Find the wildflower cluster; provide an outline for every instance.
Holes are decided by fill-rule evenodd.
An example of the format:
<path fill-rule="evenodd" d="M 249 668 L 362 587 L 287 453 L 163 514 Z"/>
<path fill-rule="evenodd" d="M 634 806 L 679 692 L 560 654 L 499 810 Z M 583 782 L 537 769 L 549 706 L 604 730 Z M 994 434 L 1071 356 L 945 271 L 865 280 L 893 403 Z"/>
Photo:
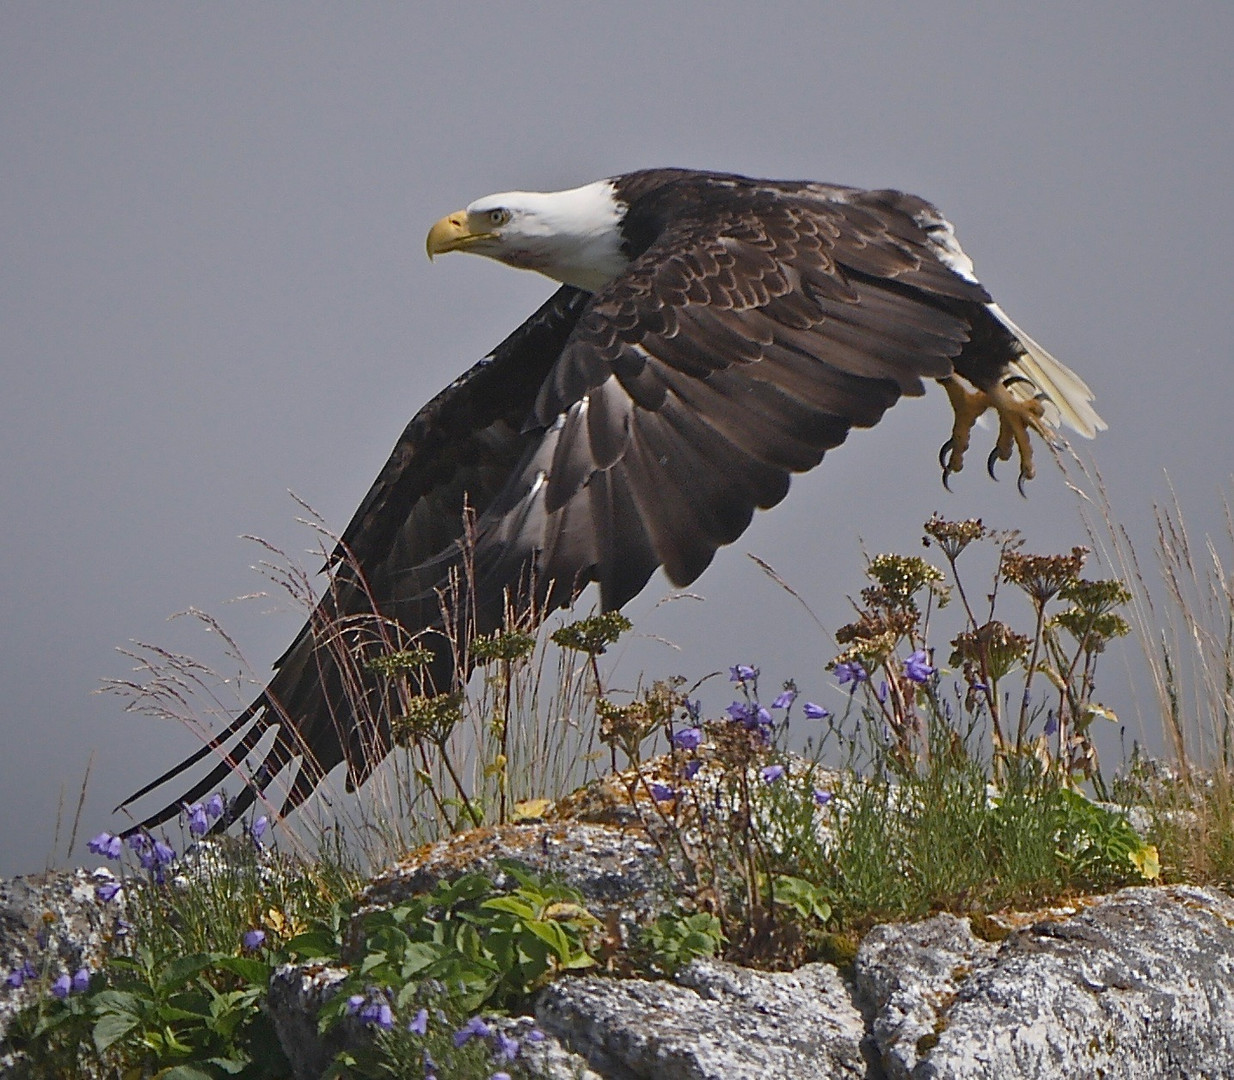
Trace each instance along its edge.
<path fill-rule="evenodd" d="M 425 1080 L 431 1080 L 463 1073 L 465 1061 L 472 1066 L 465 1071 L 472 1076 L 477 1066 L 487 1065 L 489 1080 L 512 1080 L 506 1068 L 522 1058 L 526 1047 L 543 1043 L 546 1038 L 544 1032 L 534 1026 L 511 1035 L 511 1025 L 497 1018 L 476 1014 L 459 1024 L 440 1009 L 421 1007 L 403 1029 L 414 1040 L 411 1045 L 416 1048 Z M 386 1027 L 381 1020 L 366 1021 L 388 1032 L 394 1028 L 393 1021 Z M 483 1057 L 477 1057 L 473 1050 L 483 1047 Z M 401 1056 L 403 1060 L 414 1055 L 405 1052 Z"/>
<path fill-rule="evenodd" d="M 932 694 L 935 669 L 925 638 L 932 608 L 946 606 L 950 593 L 942 571 L 921 558 L 881 553 L 868 561 L 866 574 L 874 583 L 863 589 L 856 619 L 836 630 L 836 641 L 846 648 L 829 664 L 840 686 L 847 687 L 851 698 L 864 684 L 896 752 L 907 761 L 920 752 L 919 738 L 922 728 L 918 706 Z M 946 535 L 939 521 L 934 527 Z"/>
<path fill-rule="evenodd" d="M 462 720 L 462 694 L 419 695 L 412 697 L 407 701 L 403 715 L 396 718 L 393 724 L 395 742 L 402 745 L 412 745 L 424 741 L 440 748 L 446 743 L 455 728 Z"/>
<path fill-rule="evenodd" d="M 395 678 L 406 673 L 421 670 L 431 663 L 434 657 L 434 651 L 422 646 L 411 649 L 394 651 L 382 655 L 371 657 L 366 661 L 366 666 L 371 670 L 390 678 Z"/>
<path fill-rule="evenodd" d="M 165 840 L 155 838 L 148 834 L 139 832 L 130 834 L 126 839 L 108 832 L 102 832 L 87 842 L 87 847 L 92 853 L 117 861 L 121 860 L 126 846 L 135 854 L 140 865 L 156 883 L 162 885 L 165 881 L 165 871 L 176 861 L 177 853 Z M 96 888 L 96 895 L 100 900 L 107 901 L 114 899 L 121 886 L 110 880 Z"/>
<path fill-rule="evenodd" d="M 1092 702 L 1094 660 L 1112 638 L 1126 634 L 1129 626 L 1117 610 L 1131 598 L 1127 588 L 1116 580 L 1085 580 L 1081 575 L 1088 553 L 1082 546 L 1060 555 L 1028 554 L 1016 532 L 993 532 L 978 519 L 952 522 L 935 515 L 924 526 L 924 544 L 943 553 L 952 581 L 944 586 L 944 573 L 920 558 L 881 554 L 870 560 L 866 574 L 875 583 L 863 590 L 856 619 L 837 630 L 837 641 L 846 648 L 831 663 L 838 682 L 853 694 L 863 685 L 871 715 L 881 722 L 888 744 L 903 762 L 918 760 L 928 751 L 923 718 L 949 715 L 950 704 L 937 700 L 936 664 L 926 640 L 932 605 L 942 607 L 951 591 L 959 596 L 966 625 L 952 637 L 948 663 L 963 676 L 962 708 L 974 719 L 987 718 L 996 756 L 1030 751 L 1057 761 L 1064 772 L 1096 776 L 1096 755 L 1088 729 L 1094 718 L 1111 714 Z M 993 544 L 999 554 L 992 586 L 984 590 L 989 609 L 978 615 L 957 562 L 966 551 L 982 543 Z M 1027 597 L 1035 621 L 1031 633 L 1022 633 L 994 615 L 1004 584 Z M 1034 677 L 1042 674 L 1057 691 L 1057 698 L 1032 711 Z M 1019 692 L 1010 700 L 1001 685 L 1013 674 L 1023 679 Z M 1041 714 L 1041 738 L 1056 739 L 1054 746 L 1032 740 L 1030 728 Z M 1060 601 L 1071 605 L 1061 610 L 1051 610 Z"/>
<path fill-rule="evenodd" d="M 391 1004 L 393 995 L 389 988 L 370 987 L 367 992 L 350 995 L 347 1000 L 346 1009 L 347 1014 L 356 1017 L 362 1024 L 379 1028 L 388 1032 L 394 1025 L 394 1016 Z"/>
<path fill-rule="evenodd" d="M 989 533 L 980 519 L 970 519 L 958 522 L 949 522 L 936 513 L 923 526 L 926 536 L 923 540 L 924 546 L 929 547 L 932 539 L 950 563 L 954 563 L 959 554 L 972 543 L 985 538 Z"/>
<path fill-rule="evenodd" d="M 759 693 L 760 668 L 746 663 L 731 665 L 727 676 L 737 695 L 716 719 L 703 719 L 701 705 L 680 691 L 657 719 L 670 744 L 669 777 L 663 776 L 664 763 L 657 762 L 654 780 L 631 751 L 634 779 L 628 785 L 633 806 L 641 808 L 636 796 L 640 782 L 660 820 L 648 822 L 648 832 L 660 846 L 670 873 L 679 878 L 682 894 L 698 898 L 646 929 L 643 938 L 652 971 L 670 971 L 692 956 L 711 955 L 726 941 L 733 956 L 754 958 L 772 946 L 766 930 L 788 918 L 817 919 L 826 906 L 820 899 L 805 914 L 778 901 L 786 852 L 798 849 L 797 837 L 814 834 L 816 813 L 831 804 L 832 792 L 812 781 L 818 763 L 788 755 L 784 748 L 794 708 L 813 724 L 828 721 L 832 712 L 811 700 L 797 704 L 802 696 L 791 679 L 767 699 Z"/>
<path fill-rule="evenodd" d="M 1077 545 L 1068 555 L 1029 555 L 1013 550 L 1004 550 L 1000 570 L 1003 579 L 1019 587 L 1040 607 L 1059 594 L 1061 590 L 1077 581 L 1089 550 Z"/>
<path fill-rule="evenodd" d="M 604 653 L 609 645 L 615 643 L 623 633 L 628 632 L 633 625 L 627 617 L 616 611 L 612 611 L 578 620 L 560 628 L 551 635 L 551 640 L 560 647 L 584 653 L 593 658 Z"/>

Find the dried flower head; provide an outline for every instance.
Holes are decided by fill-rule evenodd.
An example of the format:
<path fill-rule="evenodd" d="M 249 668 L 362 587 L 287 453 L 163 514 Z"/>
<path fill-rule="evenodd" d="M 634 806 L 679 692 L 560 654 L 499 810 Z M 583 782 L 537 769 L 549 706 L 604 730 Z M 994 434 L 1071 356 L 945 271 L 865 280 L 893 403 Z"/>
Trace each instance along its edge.
<path fill-rule="evenodd" d="M 523 630 L 508 630 L 476 637 L 470 644 L 470 655 L 479 664 L 497 661 L 513 662 L 530 654 L 535 646 L 535 636 Z"/>
<path fill-rule="evenodd" d="M 1131 601 L 1132 595 L 1129 589 L 1119 579 L 1106 579 L 1094 580 L 1080 579 L 1069 583 L 1060 590 L 1060 597 L 1071 602 L 1085 611 L 1094 614 L 1104 614 Z"/>
<path fill-rule="evenodd" d="M 953 667 L 973 665 L 977 670 L 984 670 L 992 680 L 1001 679 L 1018 664 L 1027 653 L 1031 643 L 1031 638 L 1014 632 L 999 620 L 992 620 L 975 630 L 961 633 L 951 641 L 953 649 L 949 662 Z"/>
<path fill-rule="evenodd" d="M 927 548 L 932 537 L 949 561 L 954 561 L 968 545 L 987 536 L 988 532 L 979 518 L 956 522 L 947 521 L 936 513 L 922 526 L 927 535 L 924 541 Z"/>
<path fill-rule="evenodd" d="M 1085 653 L 1094 654 L 1102 652 L 1110 640 L 1128 635 L 1131 629 L 1126 620 L 1116 613 L 1110 612 L 1096 614 L 1078 607 L 1073 607 L 1054 615 L 1050 621 L 1050 626 L 1062 626 L 1081 646 Z"/>
<path fill-rule="evenodd" d="M 912 633 L 920 620 L 919 612 L 915 611 L 888 611 L 876 612 L 867 610 L 860 613 L 857 620 L 839 628 L 836 633 L 836 639 L 839 644 L 861 644 L 869 642 L 879 642 L 881 646 L 872 651 L 877 652 L 883 651 L 882 644 L 889 635 L 893 642 L 901 637 Z"/>
<path fill-rule="evenodd" d="M 712 722 L 707 725 L 707 736 L 713 750 L 714 760 L 726 770 L 743 770 L 764 753 L 767 745 L 765 730 L 761 725 L 729 722 Z"/>
<path fill-rule="evenodd" d="M 658 680 L 644 693 L 642 698 L 626 705 L 619 705 L 603 698 L 599 699 L 596 706 L 600 719 L 600 738 L 605 744 L 620 746 L 633 756 L 645 738 L 658 729 L 667 728 L 676 708 L 687 706 L 686 697 L 680 688 L 684 681 L 680 676 L 665 680 Z"/>
<path fill-rule="evenodd" d="M 852 644 L 829 663 L 827 667 L 839 674 L 850 664 L 857 663 L 868 673 L 877 669 L 895 650 L 900 639 L 900 635 L 893 632 L 886 632 L 869 638 L 855 639 Z"/>
<path fill-rule="evenodd" d="M 918 556 L 905 556 L 894 554 L 881 554 L 872 558 L 865 573 L 876 583 L 876 588 L 863 590 L 863 598 L 869 607 L 883 607 L 892 610 L 917 612 L 915 597 L 922 589 L 929 589 L 942 607 L 947 601 L 948 591 L 942 583 L 944 578 L 943 572 Z"/>
<path fill-rule="evenodd" d="M 578 620 L 560 628 L 551 635 L 551 640 L 560 647 L 574 650 L 594 656 L 603 654 L 608 646 L 618 640 L 621 635 L 633 628 L 630 620 L 616 610 Z"/>
<path fill-rule="evenodd" d="M 416 671 L 428 665 L 435 658 L 433 650 L 423 647 L 417 647 L 413 649 L 396 651 L 368 659 L 365 664 L 369 669 L 388 678 L 394 678 L 410 671 Z"/>
<path fill-rule="evenodd" d="M 462 719 L 462 695 L 456 694 L 428 696 L 421 695 L 410 698 L 404 714 L 394 720 L 392 727 L 395 742 L 401 745 L 410 745 L 424 740 L 439 745 L 446 742 L 454 728 Z"/>
<path fill-rule="evenodd" d="M 1023 554 L 1017 551 L 1004 551 L 999 569 L 1003 579 L 1021 588 L 1033 601 L 1036 606 L 1041 607 L 1067 586 L 1076 584 L 1088 553 L 1087 547 L 1073 547 L 1071 554 L 1046 556 Z"/>

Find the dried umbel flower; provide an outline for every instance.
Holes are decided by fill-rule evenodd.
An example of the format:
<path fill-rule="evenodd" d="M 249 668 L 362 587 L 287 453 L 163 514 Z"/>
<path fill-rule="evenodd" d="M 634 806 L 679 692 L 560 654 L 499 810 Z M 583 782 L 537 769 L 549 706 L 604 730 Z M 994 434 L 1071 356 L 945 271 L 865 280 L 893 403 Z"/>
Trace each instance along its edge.
<path fill-rule="evenodd" d="M 927 536 L 924 542 L 929 547 L 929 538 L 932 538 L 950 561 L 954 561 L 968 545 L 987 536 L 988 532 L 979 518 L 956 522 L 947 521 L 936 513 L 923 526 Z"/>
<path fill-rule="evenodd" d="M 1076 584 L 1088 553 L 1088 548 L 1078 546 L 1073 548 L 1070 555 L 1056 555 L 1050 556 L 1026 555 L 1016 551 L 1005 551 L 1002 557 L 1000 571 L 1003 579 L 1021 588 L 1039 608 L 1057 595 L 1067 586 Z"/>
<path fill-rule="evenodd" d="M 439 745 L 446 742 L 454 728 L 462 719 L 462 697 L 460 693 L 445 695 L 412 697 L 408 702 L 405 714 L 394 719 L 392 726 L 395 743 L 407 746 L 424 740 Z"/>
<path fill-rule="evenodd" d="M 855 639 L 850 647 L 836 657 L 827 665 L 828 669 L 839 673 L 844 666 L 857 662 L 867 673 L 876 670 L 895 650 L 900 638 L 898 633 L 889 631 L 867 638 Z"/>
<path fill-rule="evenodd" d="M 633 628 L 630 620 L 616 610 L 578 620 L 560 628 L 551 635 L 551 640 L 559 646 L 595 656 L 603 654 L 608 646 L 618 640 L 621 635 Z"/>
<path fill-rule="evenodd" d="M 600 718 L 599 740 L 607 745 L 624 747 L 630 749 L 637 748 L 653 729 L 654 725 L 649 723 L 646 710 L 638 703 L 621 706 L 605 699 L 599 699 L 596 704 L 596 710 Z"/>
<path fill-rule="evenodd" d="M 1032 641 L 1028 636 L 1017 634 L 999 620 L 993 620 L 973 631 L 967 631 L 959 634 L 951 642 L 953 649 L 949 662 L 952 667 L 973 665 L 978 671 L 984 670 L 989 678 L 997 681 L 1013 669 L 1027 653 Z"/>
<path fill-rule="evenodd" d="M 920 618 L 916 611 L 900 611 L 882 612 L 862 611 L 857 620 L 838 629 L 836 633 L 836 641 L 842 645 L 852 644 L 857 645 L 867 642 L 882 642 L 889 634 L 893 640 L 910 634 L 915 630 Z"/>
<path fill-rule="evenodd" d="M 1059 594 L 1061 598 L 1070 601 L 1085 612 L 1096 615 L 1105 614 L 1129 602 L 1132 598 L 1131 592 L 1120 580 L 1114 579 L 1088 580 L 1082 579 L 1069 583 L 1062 588 Z"/>
<path fill-rule="evenodd" d="M 393 678 L 404 673 L 421 669 L 431 663 L 435 655 L 433 651 L 423 646 L 412 649 L 393 652 L 371 658 L 366 661 L 366 666 L 371 670 L 388 678 Z"/>
<path fill-rule="evenodd" d="M 512 662 L 530 654 L 535 646 L 535 636 L 525 631 L 517 630 L 509 630 L 488 635 L 477 636 L 471 643 L 469 647 L 471 657 L 480 664 L 496 661 Z"/>
<path fill-rule="evenodd" d="M 750 726 L 741 722 L 712 722 L 707 725 L 708 740 L 712 747 L 715 761 L 726 770 L 745 770 L 752 761 L 764 756 L 767 744 L 761 725 Z"/>
<path fill-rule="evenodd" d="M 667 727 L 675 710 L 686 706 L 686 699 L 680 688 L 684 681 L 679 676 L 668 680 L 658 680 L 644 694 L 643 698 L 622 707 L 602 698 L 597 701 L 597 711 L 600 717 L 600 738 L 606 745 L 620 745 L 633 753 L 646 737 L 656 730 Z"/>
<path fill-rule="evenodd" d="M 945 576 L 941 571 L 920 557 L 881 553 L 870 561 L 866 573 L 876 584 L 878 588 L 863 590 L 863 598 L 869 606 L 903 611 L 916 612 L 915 595 L 927 587 L 938 599 L 941 607 L 946 603 L 947 589 L 941 584 Z"/>
<path fill-rule="evenodd" d="M 1101 653 L 1111 639 L 1128 635 L 1131 629 L 1126 620 L 1118 614 L 1111 612 L 1096 614 L 1077 606 L 1056 614 L 1050 621 L 1050 626 L 1060 626 L 1068 631 L 1087 654 Z"/>

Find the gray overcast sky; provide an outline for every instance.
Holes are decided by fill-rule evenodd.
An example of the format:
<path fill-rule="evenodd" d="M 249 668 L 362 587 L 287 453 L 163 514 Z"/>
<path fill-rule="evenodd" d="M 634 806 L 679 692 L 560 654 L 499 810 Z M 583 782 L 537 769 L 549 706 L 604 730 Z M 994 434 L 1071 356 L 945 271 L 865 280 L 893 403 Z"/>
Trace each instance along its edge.
<path fill-rule="evenodd" d="M 671 164 L 906 189 L 935 200 L 953 221 L 982 278 L 1016 321 L 1089 381 L 1111 429 L 1090 448 L 1143 555 L 1152 545 L 1151 508 L 1168 470 L 1195 533 L 1221 530 L 1220 496 L 1229 481 L 1234 142 L 1234 4 L 1129 0 L 991 3 L 484 3 L 436 5 L 7 3 L 0 12 L 0 591 L 0 875 L 35 870 L 49 857 L 60 791 L 72 805 L 90 754 L 95 756 L 82 833 L 98 832 L 118 799 L 197 744 L 184 729 L 123 713 L 118 699 L 89 692 L 130 667 L 114 650 L 132 638 L 208 654 L 200 631 L 167 615 L 194 605 L 221 617 L 259 672 L 286 646 L 301 616 L 278 598 L 227 604 L 262 587 L 248 533 L 297 551 L 311 545 L 286 490 L 302 495 L 336 528 L 345 524 L 411 413 L 522 320 L 553 286 L 474 257 L 425 262 L 422 238 L 437 217 L 493 190 L 561 188 L 640 167 Z M 1084 541 L 1071 497 L 1048 462 L 1025 502 L 974 464 L 943 493 L 934 456 L 949 423 L 943 394 L 897 406 L 876 430 L 858 433 L 718 559 L 694 589 L 708 601 L 651 608 L 666 589 L 661 578 L 630 609 L 641 629 L 679 643 L 621 657 L 619 675 L 699 674 L 738 660 L 762 664 L 768 686 L 789 675 L 826 701 L 828 642 L 743 553 L 765 557 L 835 626 L 860 583 L 861 548 L 911 550 L 931 510 L 1025 530 L 1035 551 Z M 1134 655 L 1106 666 L 1104 696 L 1123 711 L 1137 707 L 1118 687 L 1136 663 Z"/>

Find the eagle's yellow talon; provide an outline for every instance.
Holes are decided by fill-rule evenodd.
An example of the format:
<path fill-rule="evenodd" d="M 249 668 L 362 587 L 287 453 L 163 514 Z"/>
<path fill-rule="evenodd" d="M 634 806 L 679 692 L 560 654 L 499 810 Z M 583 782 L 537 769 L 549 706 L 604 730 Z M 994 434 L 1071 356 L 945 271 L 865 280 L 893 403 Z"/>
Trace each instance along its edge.
<path fill-rule="evenodd" d="M 950 474 L 961 471 L 964 463 L 964 456 L 969 446 L 972 428 L 977 418 L 990 406 L 990 400 L 986 393 L 979 390 L 969 390 L 954 376 L 940 380 L 949 397 L 955 417 L 951 436 L 940 451 L 940 463 L 943 469 L 943 481 L 946 486 Z"/>
<path fill-rule="evenodd" d="M 1009 461 L 1017 450 L 1021 465 L 1017 484 L 1023 494 L 1025 482 L 1035 476 L 1030 431 L 1035 431 L 1044 437 L 1049 436 L 1042 421 L 1044 406 L 1035 398 L 1023 399 L 1013 394 L 1006 383 L 996 383 L 986 390 L 966 388 L 956 376 L 940 380 L 949 397 L 955 416 L 952 434 L 939 452 L 945 487 L 951 473 L 961 471 L 975 421 L 988 408 L 994 408 L 999 415 L 999 431 L 995 447 L 987 458 L 987 471 L 995 480 L 995 461 Z"/>
<path fill-rule="evenodd" d="M 989 392 L 990 401 L 999 414 L 1000 426 L 996 452 L 1000 460 L 1010 460 L 1013 447 L 1018 450 L 1021 464 L 1019 483 L 1022 492 L 1024 482 L 1035 477 L 1030 431 L 1035 431 L 1044 438 L 1049 438 L 1042 420 L 1045 408 L 1037 398 L 1021 399 L 1011 394 L 1005 386 L 997 383 Z"/>

